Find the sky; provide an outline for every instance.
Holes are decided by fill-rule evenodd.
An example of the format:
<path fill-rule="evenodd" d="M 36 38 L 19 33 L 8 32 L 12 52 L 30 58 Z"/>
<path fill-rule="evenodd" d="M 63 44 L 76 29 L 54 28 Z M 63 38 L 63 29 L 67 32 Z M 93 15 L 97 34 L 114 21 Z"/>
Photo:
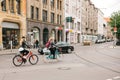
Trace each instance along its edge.
<path fill-rule="evenodd" d="M 110 17 L 112 13 L 117 11 L 120 10 L 120 0 L 91 0 L 94 5 L 98 8 L 101 9 L 101 10 L 104 14 L 105 17 Z"/>

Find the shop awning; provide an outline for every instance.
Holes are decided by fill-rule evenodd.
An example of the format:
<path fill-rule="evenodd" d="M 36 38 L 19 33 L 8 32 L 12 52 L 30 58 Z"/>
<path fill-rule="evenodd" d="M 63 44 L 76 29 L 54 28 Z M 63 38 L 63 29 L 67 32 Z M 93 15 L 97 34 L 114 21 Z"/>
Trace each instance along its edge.
<path fill-rule="evenodd" d="M 5 28 L 10 28 L 15 29 L 19 29 L 19 25 L 16 23 L 6 22 L 2 22 L 2 27 Z"/>

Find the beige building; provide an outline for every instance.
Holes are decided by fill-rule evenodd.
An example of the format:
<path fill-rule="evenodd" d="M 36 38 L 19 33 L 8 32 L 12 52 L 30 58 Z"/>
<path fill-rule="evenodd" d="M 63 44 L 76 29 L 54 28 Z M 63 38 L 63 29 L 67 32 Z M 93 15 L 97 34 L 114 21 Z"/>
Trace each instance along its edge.
<path fill-rule="evenodd" d="M 62 8 L 64 8 L 63 3 L 64 3 L 63 1 L 65 0 L 27 0 L 27 36 L 29 41 L 32 46 L 35 40 L 37 40 L 41 43 L 39 44 L 43 44 L 43 45 L 48 41 L 49 37 L 53 37 L 56 41 L 62 41 L 64 37 L 63 36 L 63 19 L 64 15 L 63 13 L 64 9 Z"/>
<path fill-rule="evenodd" d="M 86 40 L 95 41 L 97 32 L 97 26 L 98 22 L 97 24 L 98 19 L 97 21 L 98 17 L 97 19 L 98 14 L 97 16 L 98 12 L 97 14 L 97 8 L 93 5 L 95 4 L 91 4 L 93 3 L 89 0 L 82 0 L 82 15 L 81 20 L 82 34 L 82 39 L 81 37 L 82 41 Z"/>
<path fill-rule="evenodd" d="M 23 36 L 27 35 L 26 34 L 26 0 L 0 0 L 0 49 L 6 48 L 5 49 L 11 48 L 11 44 L 12 46 L 12 48 L 16 48 L 19 44 L 22 37 Z"/>

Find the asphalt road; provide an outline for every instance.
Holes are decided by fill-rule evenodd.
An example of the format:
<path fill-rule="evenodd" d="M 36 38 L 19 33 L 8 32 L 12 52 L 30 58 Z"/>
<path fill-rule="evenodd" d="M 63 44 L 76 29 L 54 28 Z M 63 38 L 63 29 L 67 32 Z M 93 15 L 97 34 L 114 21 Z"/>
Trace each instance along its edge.
<path fill-rule="evenodd" d="M 60 56 L 59 60 L 46 60 L 46 63 L 43 61 L 42 56 L 38 55 L 39 57 L 39 61 L 37 65 L 32 65 L 28 62 L 20 67 L 15 67 L 12 63 L 12 57 L 13 59 L 14 55 L 1 55 L 0 58 L 0 80 L 120 80 L 120 47 L 113 48 L 111 42 L 107 43 L 99 44 L 97 44 L 89 46 L 80 46 L 79 44 L 75 45 L 75 51 L 71 54 L 65 54 Z"/>

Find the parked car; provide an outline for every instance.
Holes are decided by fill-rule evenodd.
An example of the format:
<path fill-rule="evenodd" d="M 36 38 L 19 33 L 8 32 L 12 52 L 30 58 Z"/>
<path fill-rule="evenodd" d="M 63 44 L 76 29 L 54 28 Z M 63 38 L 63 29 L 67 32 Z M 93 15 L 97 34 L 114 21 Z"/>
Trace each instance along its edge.
<path fill-rule="evenodd" d="M 103 43 L 107 41 L 104 39 L 98 39 L 98 41 L 97 39 L 95 43 Z"/>
<path fill-rule="evenodd" d="M 56 45 L 57 46 L 60 48 L 61 48 L 61 52 L 66 53 L 72 53 L 70 52 L 74 51 L 74 46 L 73 46 L 66 42 L 57 42 Z"/>

